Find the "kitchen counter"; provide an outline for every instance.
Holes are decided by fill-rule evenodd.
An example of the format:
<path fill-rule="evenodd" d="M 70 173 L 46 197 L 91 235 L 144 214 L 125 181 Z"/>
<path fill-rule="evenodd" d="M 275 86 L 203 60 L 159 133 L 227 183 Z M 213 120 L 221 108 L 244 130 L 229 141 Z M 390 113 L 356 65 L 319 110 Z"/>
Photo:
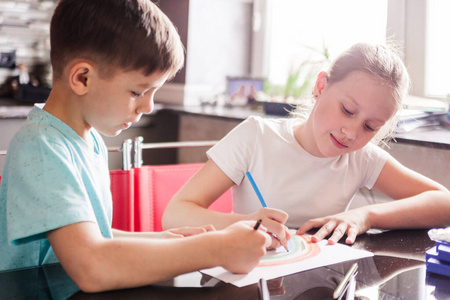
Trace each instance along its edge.
<path fill-rule="evenodd" d="M 191 106 L 175 105 L 156 103 L 153 114 L 157 114 L 162 111 L 169 111 L 184 114 L 194 115 L 238 121 L 242 121 L 251 115 L 255 115 L 265 117 L 272 117 L 276 118 L 281 116 L 264 114 L 264 111 L 252 109 L 248 107 L 234 107 L 212 106 Z M 450 130 L 448 126 L 438 126 L 433 128 L 419 129 L 406 133 L 396 134 L 396 141 L 400 143 L 404 143 L 443 149 L 450 149 Z M 27 103 L 19 103 L 14 100 L 0 98 L 0 119 L 22 118 L 26 118 L 29 112 L 32 108 L 32 105 Z"/>
<path fill-rule="evenodd" d="M 0 119 L 22 118 L 26 118 L 33 106 L 33 104 L 27 103 L 22 103 L 15 100 L 3 98 L 0 98 Z"/>
<path fill-rule="evenodd" d="M 427 236 L 427 230 L 397 230 L 374 234 L 361 234 L 352 247 L 373 252 L 375 256 L 362 259 L 335 264 L 289 275 L 268 281 L 270 299 L 282 300 L 295 299 L 331 299 L 331 294 L 353 263 L 357 262 L 359 267 L 356 277 L 356 298 L 364 299 L 450 299 L 450 278 L 426 272 L 425 252 L 435 245 Z M 257 283 L 240 288 L 211 278 L 198 272 L 189 273 L 160 283 L 137 288 L 89 294 L 81 292 L 58 264 L 26 269 L 0 272 L 0 299 L 7 299 L 178 299 L 260 299 Z"/>
<path fill-rule="evenodd" d="M 255 115 L 263 117 L 271 117 L 276 118 L 281 116 L 264 114 L 264 111 L 251 109 L 248 107 L 234 107 L 228 108 L 224 107 L 204 106 L 192 106 L 170 105 L 160 104 L 155 107 L 155 110 L 169 110 L 178 112 L 184 114 L 197 115 L 223 119 L 236 120 L 240 121 L 245 119 L 251 115 Z M 450 128 L 447 126 L 435 126 L 435 127 L 423 129 L 417 129 L 413 131 L 405 133 L 400 133 L 396 134 L 395 139 L 397 142 L 442 149 L 450 149 Z"/>

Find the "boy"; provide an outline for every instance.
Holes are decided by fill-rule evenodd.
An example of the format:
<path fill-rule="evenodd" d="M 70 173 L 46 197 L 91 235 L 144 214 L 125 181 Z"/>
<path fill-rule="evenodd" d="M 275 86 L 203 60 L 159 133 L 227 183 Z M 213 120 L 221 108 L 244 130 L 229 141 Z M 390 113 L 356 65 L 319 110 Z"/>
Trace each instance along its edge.
<path fill-rule="evenodd" d="M 181 68 L 183 61 L 183 47 L 175 29 L 167 17 L 149 0 L 62 0 L 57 7 L 51 20 L 51 60 L 53 68 L 53 88 L 44 108 L 34 107 L 25 125 L 11 142 L 0 189 L 0 270 L 35 266 L 59 261 L 68 274 L 83 291 L 92 292 L 145 285 L 191 271 L 220 265 L 235 273 L 248 272 L 257 264 L 270 240 L 264 230 L 253 230 L 251 223 L 240 223 L 229 227 L 222 231 L 214 231 L 212 227 L 175 229 L 161 233 L 127 233 L 111 229 L 112 206 L 106 148 L 98 132 L 113 137 L 139 120 L 143 113 L 151 113 L 154 93 Z M 169 240 L 162 237 L 177 237 Z"/>

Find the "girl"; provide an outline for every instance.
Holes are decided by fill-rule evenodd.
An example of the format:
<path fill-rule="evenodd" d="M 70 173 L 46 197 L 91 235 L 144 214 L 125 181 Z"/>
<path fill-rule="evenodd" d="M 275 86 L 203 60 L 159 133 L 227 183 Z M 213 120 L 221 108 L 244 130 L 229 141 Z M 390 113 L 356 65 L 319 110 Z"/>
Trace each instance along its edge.
<path fill-rule="evenodd" d="M 406 69 L 398 55 L 391 49 L 385 46 L 361 43 L 353 46 L 336 59 L 328 72 L 318 74 L 313 93 L 314 106 L 306 121 L 299 118 L 277 119 L 266 119 L 250 117 L 234 129 L 221 141 L 207 152 L 209 159 L 202 169 L 177 193 L 169 204 L 163 217 L 163 227 L 168 228 L 175 226 L 212 224 L 219 229 L 239 220 L 254 220 L 263 219 L 263 223 L 278 239 L 272 238 L 272 246 L 286 245 L 289 236 L 285 227 L 298 228 L 297 234 L 302 234 L 313 228 L 320 228 L 312 237 L 312 241 L 318 241 L 331 234 L 328 243 L 333 244 L 346 234 L 346 243 L 352 244 L 357 236 L 372 228 L 388 229 L 399 228 L 423 228 L 450 224 L 450 193 L 445 187 L 403 166 L 376 144 L 389 135 L 395 127 L 395 118 L 409 87 L 409 79 Z M 377 189 L 395 201 L 346 210 L 352 199 L 361 187 Z M 205 209 L 230 187 L 233 187 L 234 214 L 225 214 Z M 246 176 L 247 170 L 251 173 L 269 208 L 262 208 Z"/>

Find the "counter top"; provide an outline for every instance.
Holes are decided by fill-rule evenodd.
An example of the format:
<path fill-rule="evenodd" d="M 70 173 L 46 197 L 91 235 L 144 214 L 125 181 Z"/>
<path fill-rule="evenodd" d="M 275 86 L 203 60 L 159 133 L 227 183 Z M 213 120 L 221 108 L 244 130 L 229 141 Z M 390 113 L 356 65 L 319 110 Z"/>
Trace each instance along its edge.
<path fill-rule="evenodd" d="M 190 106 L 156 103 L 153 114 L 156 114 L 161 111 L 169 111 L 184 114 L 188 114 L 204 116 L 214 118 L 223 118 L 237 121 L 241 121 L 252 115 L 267 117 L 279 118 L 281 116 L 273 115 L 267 115 L 261 110 L 252 109 L 249 107 L 234 107 L 212 106 Z M 448 126 L 435 126 L 435 127 L 424 129 L 417 129 L 413 131 L 405 133 L 398 133 L 395 138 L 397 142 L 429 147 L 446 149 L 450 149 L 450 130 Z M 15 118 L 26 118 L 29 112 L 32 108 L 32 104 L 20 103 L 13 100 L 0 98 L 0 119 Z"/>
<path fill-rule="evenodd" d="M 26 118 L 33 106 L 33 104 L 23 103 L 21 103 L 15 100 L 3 98 L 0 98 L 0 119 L 19 118 Z"/>
<path fill-rule="evenodd" d="M 356 276 L 356 295 L 357 299 L 380 299 L 450 299 L 450 278 L 426 272 L 425 259 L 425 251 L 434 246 L 434 242 L 430 240 L 425 229 L 423 230 L 403 230 L 389 231 L 376 234 L 364 234 L 359 236 L 352 247 L 373 252 L 375 256 L 353 261 L 349 261 L 293 274 L 267 281 L 271 299 L 281 300 L 296 299 L 330 299 L 334 290 L 354 262 L 358 263 L 358 272 Z M 254 284 L 240 288 L 211 278 L 198 272 L 190 273 L 156 284 L 138 288 L 90 294 L 80 292 L 64 271 L 59 264 L 27 269 L 0 272 L 0 299 L 170 299 L 247 299 L 261 299 L 258 292 L 258 285 Z"/>
<path fill-rule="evenodd" d="M 190 114 L 235 120 L 243 120 L 252 115 L 264 117 L 280 118 L 280 116 L 274 115 L 267 115 L 261 110 L 254 110 L 247 107 L 233 107 L 229 108 L 225 107 L 205 106 L 189 106 L 175 105 L 157 104 L 155 107 L 155 111 L 160 110 L 169 110 L 179 112 L 179 113 Z M 400 143 L 406 143 L 435 148 L 450 149 L 450 128 L 447 126 L 436 126 L 423 129 L 417 129 L 413 131 L 404 133 L 396 133 L 395 140 Z"/>

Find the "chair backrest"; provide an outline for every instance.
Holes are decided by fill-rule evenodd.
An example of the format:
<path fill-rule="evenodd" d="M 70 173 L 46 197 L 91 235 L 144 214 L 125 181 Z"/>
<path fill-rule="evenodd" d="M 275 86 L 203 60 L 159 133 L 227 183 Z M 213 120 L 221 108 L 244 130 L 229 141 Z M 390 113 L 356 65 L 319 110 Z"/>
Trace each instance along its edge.
<path fill-rule="evenodd" d="M 135 202 L 134 198 L 135 184 L 134 168 L 130 170 L 110 170 L 111 190 L 113 201 L 113 217 L 112 226 L 113 228 L 127 231 L 134 231 L 134 206 Z"/>
<path fill-rule="evenodd" d="M 162 231 L 161 218 L 168 203 L 175 194 L 205 163 L 158 165 L 150 165 L 142 166 L 142 149 L 197 147 L 213 146 L 218 141 L 201 141 L 158 143 L 143 144 L 143 137 L 136 137 L 134 141 L 134 168 L 131 169 L 130 155 L 131 147 L 131 140 L 126 140 L 122 145 L 124 171 L 116 170 L 110 171 L 111 179 L 111 188 L 113 199 L 113 228 L 131 231 Z M 231 188 L 209 207 L 209 209 L 229 213 L 233 211 L 232 195 Z"/>
<path fill-rule="evenodd" d="M 135 210 L 134 231 L 162 231 L 161 221 L 162 215 L 168 203 L 177 191 L 203 166 L 203 163 L 194 163 L 192 164 L 160 165 L 150 166 L 144 166 L 134 169 L 135 173 L 135 199 L 134 208 Z M 232 196 L 231 190 L 228 190 L 208 208 L 212 210 L 229 213 L 233 211 Z"/>

